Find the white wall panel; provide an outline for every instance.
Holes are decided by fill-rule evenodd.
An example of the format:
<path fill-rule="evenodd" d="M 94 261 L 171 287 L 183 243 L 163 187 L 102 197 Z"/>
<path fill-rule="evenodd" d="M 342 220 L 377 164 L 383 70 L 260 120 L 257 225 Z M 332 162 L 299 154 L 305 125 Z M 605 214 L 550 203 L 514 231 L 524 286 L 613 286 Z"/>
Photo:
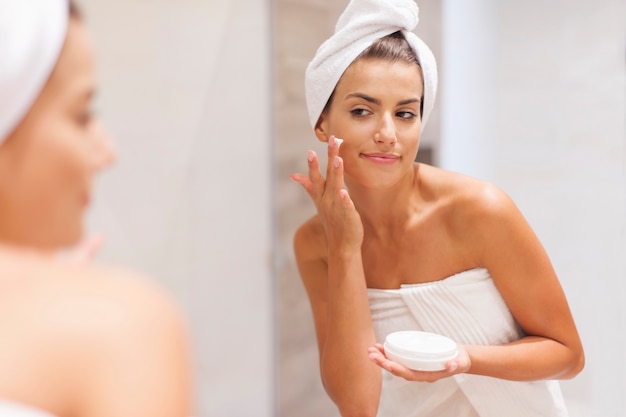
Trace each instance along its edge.
<path fill-rule="evenodd" d="M 118 164 L 102 177 L 90 223 L 91 231 L 104 233 L 107 240 L 99 259 L 145 270 L 169 288 L 189 314 L 194 345 L 199 416 L 270 416 L 274 414 L 273 281 L 271 264 L 272 232 L 270 53 L 270 2 L 253 0 L 130 0 L 80 0 L 95 41 L 101 83 L 97 109 L 115 140 L 120 155 Z"/>
<path fill-rule="evenodd" d="M 586 350 L 587 366 L 575 380 L 562 382 L 572 417 L 622 416 L 625 409 L 626 367 L 624 320 L 626 308 L 623 297 L 626 292 L 626 135 L 624 119 L 626 113 L 625 32 L 626 3 L 620 0 L 530 1 L 479 1 L 489 8 L 475 14 L 476 1 L 446 0 L 444 8 L 444 44 L 442 142 L 448 157 L 441 159 L 445 167 L 492 180 L 510 194 L 520 207 L 546 247 L 566 292 Z M 490 27 L 487 44 L 494 43 L 493 51 L 485 57 L 482 32 Z M 466 63 L 454 58 L 463 49 Z M 489 135 L 482 135 L 484 123 L 489 125 Z M 484 74 L 474 74 L 474 68 L 483 68 Z M 482 28 L 475 33 L 471 27 Z"/>

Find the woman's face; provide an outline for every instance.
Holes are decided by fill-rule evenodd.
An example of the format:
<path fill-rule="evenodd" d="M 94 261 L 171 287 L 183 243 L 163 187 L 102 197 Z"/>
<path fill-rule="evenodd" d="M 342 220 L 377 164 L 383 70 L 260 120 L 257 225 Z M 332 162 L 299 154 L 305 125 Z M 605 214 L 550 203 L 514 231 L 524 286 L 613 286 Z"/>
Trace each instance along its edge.
<path fill-rule="evenodd" d="M 330 108 L 321 116 L 315 131 L 320 140 L 327 141 L 331 134 L 344 140 L 340 150 L 340 155 L 344 160 L 346 181 L 354 180 L 368 187 L 381 187 L 390 186 L 398 182 L 413 165 L 417 152 L 421 130 L 420 106 L 423 89 L 421 70 L 416 64 L 367 59 L 355 61 L 345 72 L 336 87 Z"/>
<path fill-rule="evenodd" d="M 0 241 L 7 243 L 43 249 L 56 249 L 77 243 L 82 234 L 82 221 L 83 213 L 89 203 L 94 174 L 112 162 L 114 153 L 98 121 L 91 113 L 91 103 L 94 93 L 95 81 L 92 46 L 84 24 L 71 17 L 64 47 L 49 80 L 30 110 L 20 124 L 0 147 Z"/>

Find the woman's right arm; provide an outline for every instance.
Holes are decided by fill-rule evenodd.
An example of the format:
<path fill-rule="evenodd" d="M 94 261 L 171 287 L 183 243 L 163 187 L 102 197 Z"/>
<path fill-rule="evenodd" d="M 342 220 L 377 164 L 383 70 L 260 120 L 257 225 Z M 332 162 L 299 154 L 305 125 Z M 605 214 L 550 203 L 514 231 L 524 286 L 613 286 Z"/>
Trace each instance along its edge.
<path fill-rule="evenodd" d="M 316 154 L 309 154 L 309 176 L 291 176 L 295 180 L 302 184 L 315 202 L 319 215 L 301 227 L 295 235 L 294 246 L 299 271 L 308 295 L 314 316 L 320 359 L 321 378 L 328 395 L 335 403 L 343 416 L 376 416 L 381 386 L 381 370 L 368 359 L 367 350 L 375 341 L 367 295 L 367 289 L 361 255 L 363 232 L 360 218 L 343 186 L 343 163 L 337 155 L 338 146 L 332 139 L 329 148 L 329 161 L 336 161 L 328 167 L 326 181 L 321 175 Z"/>
<path fill-rule="evenodd" d="M 319 352 L 321 378 L 326 391 L 339 409 L 342 416 L 375 416 L 377 412 L 381 381 L 381 370 L 368 359 L 367 350 L 375 341 L 370 315 L 360 253 L 329 254 L 328 264 L 321 258 L 310 259 L 310 232 L 302 227 L 295 236 L 294 245 L 299 271 L 310 301 L 314 319 Z"/>

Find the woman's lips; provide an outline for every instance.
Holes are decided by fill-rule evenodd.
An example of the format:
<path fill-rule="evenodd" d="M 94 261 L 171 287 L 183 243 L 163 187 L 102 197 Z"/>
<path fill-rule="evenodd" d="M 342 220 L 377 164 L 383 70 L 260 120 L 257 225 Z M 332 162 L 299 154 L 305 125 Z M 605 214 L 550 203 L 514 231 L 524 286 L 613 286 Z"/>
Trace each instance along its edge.
<path fill-rule="evenodd" d="M 396 163 L 400 159 L 399 155 L 392 154 L 378 153 L 362 153 L 361 156 L 366 159 L 374 163 L 384 165 L 390 165 Z"/>

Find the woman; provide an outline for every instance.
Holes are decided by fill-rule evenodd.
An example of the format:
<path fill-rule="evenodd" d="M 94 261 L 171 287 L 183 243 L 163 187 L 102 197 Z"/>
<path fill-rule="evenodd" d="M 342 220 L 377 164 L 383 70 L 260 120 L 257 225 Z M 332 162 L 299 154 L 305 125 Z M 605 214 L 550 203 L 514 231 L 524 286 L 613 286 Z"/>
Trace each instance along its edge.
<path fill-rule="evenodd" d="M 108 139 L 90 109 L 95 87 L 92 46 L 85 27 L 75 7 L 64 0 L 0 0 L 0 173 L 0 416 L 190 416 L 190 381 L 186 330 L 181 314 L 165 293 L 147 280 L 127 271 L 58 262 L 55 255 L 59 250 L 76 244 L 83 234 L 83 214 L 89 203 L 92 182 L 96 173 L 111 163 L 114 155 Z"/>
<path fill-rule="evenodd" d="M 312 307 L 319 350 L 322 382 L 343 416 L 444 417 L 567 416 L 557 379 L 571 378 L 580 372 L 584 363 L 582 346 L 562 289 L 544 249 L 510 197 L 491 184 L 423 164 L 414 163 L 424 122 L 432 108 L 437 84 L 434 58 L 424 43 L 411 32 L 417 24 L 418 9 L 413 0 L 352 0 L 338 21 L 334 35 L 322 45 L 307 69 L 307 102 L 311 124 L 319 141 L 328 142 L 328 165 L 324 179 L 316 153 L 308 151 L 309 175 L 295 174 L 291 178 L 303 186 L 317 207 L 317 214 L 298 229 L 294 240 L 295 258 Z M 421 330 L 443 334 L 459 343 L 459 354 L 441 371 L 414 371 L 388 359 L 381 344 L 389 333 L 399 330 Z"/>

